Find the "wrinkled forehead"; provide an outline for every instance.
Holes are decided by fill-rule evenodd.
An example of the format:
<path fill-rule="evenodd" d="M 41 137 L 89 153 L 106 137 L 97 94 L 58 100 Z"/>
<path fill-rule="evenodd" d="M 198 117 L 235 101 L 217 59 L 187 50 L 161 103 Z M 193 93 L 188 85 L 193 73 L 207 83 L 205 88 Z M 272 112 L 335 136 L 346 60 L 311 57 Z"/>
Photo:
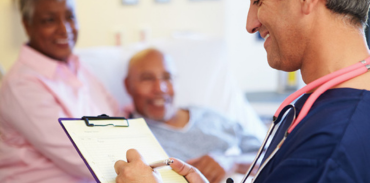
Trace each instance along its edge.
<path fill-rule="evenodd" d="M 150 57 L 146 57 L 142 58 L 131 66 L 131 70 L 135 72 L 133 73 L 140 74 L 146 73 L 159 74 L 168 73 L 172 75 L 176 75 L 176 70 L 175 65 L 170 56 L 163 54 L 157 54 L 155 55 L 151 55 Z"/>
<path fill-rule="evenodd" d="M 38 1 L 49 1 L 60 2 L 60 3 L 64 2 L 69 5 L 73 5 L 74 7 L 75 3 L 75 0 L 35 0 Z"/>
<path fill-rule="evenodd" d="M 73 0 L 19 0 L 20 12 L 23 18 L 28 21 L 29 25 L 32 25 L 32 21 L 36 13 L 37 15 L 41 14 L 50 13 L 55 13 L 60 12 L 61 9 L 65 9 L 62 11 L 67 11 L 72 13 L 75 14 L 75 1 Z"/>
<path fill-rule="evenodd" d="M 36 7 L 38 7 L 48 5 L 50 6 L 51 3 L 56 3 L 54 2 L 58 3 L 58 6 L 62 6 L 62 5 L 66 7 L 68 9 L 74 11 L 75 9 L 75 0 L 35 0 L 34 8 L 38 10 L 44 10 Z"/>

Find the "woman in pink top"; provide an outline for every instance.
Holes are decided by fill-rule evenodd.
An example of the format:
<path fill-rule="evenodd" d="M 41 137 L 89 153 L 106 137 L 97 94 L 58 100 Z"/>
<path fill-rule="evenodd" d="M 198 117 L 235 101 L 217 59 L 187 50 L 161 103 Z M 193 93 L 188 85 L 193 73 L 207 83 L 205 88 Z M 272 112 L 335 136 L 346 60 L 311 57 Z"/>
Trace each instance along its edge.
<path fill-rule="evenodd" d="M 20 55 L 18 59 L 4 79 L 0 91 L 0 182 L 5 183 L 51 183 L 95 182 L 89 171 L 57 121 L 59 117 L 81 117 L 85 115 L 98 115 L 104 113 L 110 115 L 118 115 L 118 105 L 99 82 L 81 65 L 77 57 L 71 53 L 78 37 L 78 26 L 75 15 L 74 0 L 20 0 L 20 7 L 22 15 L 23 24 L 29 38 L 29 42 L 21 48 Z"/>

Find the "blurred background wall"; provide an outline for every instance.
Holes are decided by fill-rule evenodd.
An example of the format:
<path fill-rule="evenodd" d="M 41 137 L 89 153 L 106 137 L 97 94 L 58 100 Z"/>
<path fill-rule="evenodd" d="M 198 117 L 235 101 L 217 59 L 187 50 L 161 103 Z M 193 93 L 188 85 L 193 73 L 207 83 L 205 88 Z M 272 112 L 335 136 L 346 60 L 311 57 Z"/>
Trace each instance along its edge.
<path fill-rule="evenodd" d="M 247 14 L 250 2 L 245 0 L 170 0 L 166 3 L 158 3 L 154 0 L 139 0 L 137 4 L 133 5 L 124 5 L 121 0 L 76 0 L 77 10 L 77 16 L 80 26 L 80 34 L 77 47 L 82 48 L 101 46 L 125 45 L 145 40 L 169 37 L 176 35 L 197 34 L 223 37 L 226 42 L 228 55 L 227 59 L 234 72 L 238 83 L 242 90 L 246 92 L 261 91 L 276 91 L 278 87 L 278 72 L 269 67 L 266 60 L 266 55 L 263 45 L 263 41 L 257 38 L 257 35 L 251 35 L 247 33 L 245 27 Z M 18 52 L 21 45 L 27 41 L 26 37 L 20 22 L 20 17 L 16 6 L 13 0 L 0 0 L 0 65 L 6 72 L 17 58 Z"/>

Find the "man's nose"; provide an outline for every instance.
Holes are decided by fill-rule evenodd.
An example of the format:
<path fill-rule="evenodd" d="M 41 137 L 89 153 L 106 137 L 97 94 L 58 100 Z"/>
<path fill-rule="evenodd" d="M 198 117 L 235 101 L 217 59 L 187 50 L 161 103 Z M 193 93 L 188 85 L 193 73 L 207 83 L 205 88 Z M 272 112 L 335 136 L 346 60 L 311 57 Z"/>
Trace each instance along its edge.
<path fill-rule="evenodd" d="M 59 22 L 59 26 L 58 29 L 59 33 L 63 35 L 67 35 L 72 33 L 72 29 L 71 25 L 72 26 L 70 22 L 64 20 L 60 20 Z"/>
<path fill-rule="evenodd" d="M 247 19 L 246 28 L 249 33 L 253 33 L 257 32 L 262 25 L 258 18 L 258 7 L 255 5 L 251 4 L 249 10 Z"/>
<path fill-rule="evenodd" d="M 158 93 L 163 93 L 167 91 L 167 86 L 166 82 L 161 79 L 156 79 L 155 83 L 154 84 L 153 90 Z"/>

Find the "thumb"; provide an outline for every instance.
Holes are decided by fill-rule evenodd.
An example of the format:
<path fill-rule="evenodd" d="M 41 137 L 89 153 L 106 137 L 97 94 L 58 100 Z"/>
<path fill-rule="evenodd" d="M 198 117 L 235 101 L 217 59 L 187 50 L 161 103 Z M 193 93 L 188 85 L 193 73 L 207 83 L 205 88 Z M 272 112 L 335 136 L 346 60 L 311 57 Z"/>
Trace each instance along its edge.
<path fill-rule="evenodd" d="M 204 182 L 208 182 L 208 180 L 202 175 L 198 169 L 182 161 L 175 158 L 169 158 L 174 161 L 173 162 L 170 166 L 174 171 L 183 176 L 191 183 L 197 183 Z"/>

